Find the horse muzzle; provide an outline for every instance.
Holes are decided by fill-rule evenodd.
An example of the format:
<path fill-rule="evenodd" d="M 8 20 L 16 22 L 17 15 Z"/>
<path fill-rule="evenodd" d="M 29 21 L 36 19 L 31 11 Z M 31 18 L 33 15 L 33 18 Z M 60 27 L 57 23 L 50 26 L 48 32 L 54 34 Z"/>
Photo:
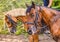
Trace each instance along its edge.
<path fill-rule="evenodd" d="M 32 35 L 32 30 L 29 30 L 27 31 L 29 35 Z"/>
<path fill-rule="evenodd" d="M 10 32 L 13 33 L 17 32 L 16 31 L 16 28 L 12 28 Z"/>
<path fill-rule="evenodd" d="M 10 27 L 12 28 L 8 28 L 8 31 L 11 33 L 15 33 L 16 32 L 16 28 L 14 27 Z"/>
<path fill-rule="evenodd" d="M 28 30 L 29 31 L 27 31 L 29 35 L 33 35 L 33 34 L 37 33 L 37 30 L 35 26 L 31 26 Z"/>

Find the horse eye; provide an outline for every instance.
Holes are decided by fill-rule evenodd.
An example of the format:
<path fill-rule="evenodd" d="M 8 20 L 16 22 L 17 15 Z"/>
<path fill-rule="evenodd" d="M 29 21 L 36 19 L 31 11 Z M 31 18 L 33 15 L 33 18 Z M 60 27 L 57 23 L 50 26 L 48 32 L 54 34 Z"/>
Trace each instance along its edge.
<path fill-rule="evenodd" d="M 34 14 L 31 14 L 31 17 L 34 17 Z"/>

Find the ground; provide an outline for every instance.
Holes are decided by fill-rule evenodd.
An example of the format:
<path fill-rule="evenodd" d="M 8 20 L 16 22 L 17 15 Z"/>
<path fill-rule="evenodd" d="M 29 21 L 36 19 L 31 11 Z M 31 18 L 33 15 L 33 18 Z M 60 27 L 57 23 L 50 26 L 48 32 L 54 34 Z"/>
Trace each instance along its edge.
<path fill-rule="evenodd" d="M 17 35 L 1 35 L 0 33 L 0 42 L 28 42 L 28 38 L 23 35 L 15 36 Z M 56 42 L 54 40 L 46 35 L 39 35 L 39 42 Z"/>

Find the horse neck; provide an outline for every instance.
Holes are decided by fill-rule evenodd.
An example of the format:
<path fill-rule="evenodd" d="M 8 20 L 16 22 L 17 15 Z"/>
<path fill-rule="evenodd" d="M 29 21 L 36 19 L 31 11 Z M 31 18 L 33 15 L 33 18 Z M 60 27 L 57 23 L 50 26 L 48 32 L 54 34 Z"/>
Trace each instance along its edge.
<path fill-rule="evenodd" d="M 52 22 L 50 20 L 52 19 L 53 15 L 54 12 L 51 13 L 51 10 L 48 9 L 44 7 L 42 7 L 42 12 L 41 10 L 42 16 L 47 25 L 51 26 Z"/>

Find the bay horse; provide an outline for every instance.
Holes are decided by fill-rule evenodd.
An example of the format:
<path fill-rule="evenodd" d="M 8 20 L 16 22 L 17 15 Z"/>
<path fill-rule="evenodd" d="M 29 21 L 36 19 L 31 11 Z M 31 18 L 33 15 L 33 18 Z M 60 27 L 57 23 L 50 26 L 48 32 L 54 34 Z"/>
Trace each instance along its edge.
<path fill-rule="evenodd" d="M 33 1 L 31 6 L 26 5 L 28 6 L 27 7 L 26 14 L 29 15 L 33 16 L 32 19 L 36 19 L 34 18 L 36 15 L 36 14 L 40 15 L 37 17 L 42 17 L 38 19 L 39 21 L 39 23 L 43 24 L 41 22 L 42 18 L 43 20 L 49 28 L 51 34 L 53 38 L 56 42 L 60 42 L 60 11 L 57 11 L 57 10 L 46 7 L 42 6 L 35 5 L 35 3 Z M 35 42 L 39 42 L 37 38 Z M 30 19 L 29 21 L 31 21 Z M 34 28 L 33 26 L 32 28 Z M 33 42 L 32 40 L 31 42 Z M 37 23 L 38 23 L 38 22 L 37 21 Z M 40 24 L 40 26 L 41 26 L 41 25 Z M 36 27 L 36 26 L 35 25 L 35 27 Z M 36 34 L 37 34 L 37 33 L 36 32 Z M 38 36 L 37 35 L 37 37 L 38 37 Z M 32 38 L 31 37 L 31 39 L 32 39 Z M 35 38 L 34 37 L 34 39 L 35 39 Z"/>

